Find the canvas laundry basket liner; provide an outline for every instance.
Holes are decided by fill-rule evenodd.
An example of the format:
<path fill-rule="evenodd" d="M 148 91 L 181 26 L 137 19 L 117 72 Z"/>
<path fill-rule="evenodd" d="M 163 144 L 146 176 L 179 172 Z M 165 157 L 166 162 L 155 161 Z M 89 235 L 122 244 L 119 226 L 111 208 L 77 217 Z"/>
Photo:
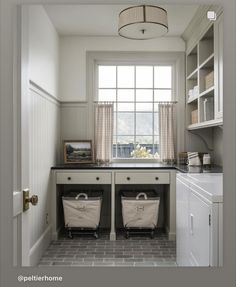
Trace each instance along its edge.
<path fill-rule="evenodd" d="M 153 198 L 149 197 L 149 199 L 145 193 L 140 193 L 135 197 L 137 198 L 125 197 L 121 197 L 123 222 L 125 228 L 147 228 L 154 229 L 157 225 L 159 209 L 160 198 L 158 197 Z"/>
<path fill-rule="evenodd" d="M 64 212 L 65 227 L 71 227 L 86 228 L 97 229 L 99 225 L 100 219 L 101 206 L 102 198 L 100 197 L 91 197 L 89 198 L 87 194 L 83 193 L 79 193 L 75 198 L 69 197 L 62 197 Z"/>

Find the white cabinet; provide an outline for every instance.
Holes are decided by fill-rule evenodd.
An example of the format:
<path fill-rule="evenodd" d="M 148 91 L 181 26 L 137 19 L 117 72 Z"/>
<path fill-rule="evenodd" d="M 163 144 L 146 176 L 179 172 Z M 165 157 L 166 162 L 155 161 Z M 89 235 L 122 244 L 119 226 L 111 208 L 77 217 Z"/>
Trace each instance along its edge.
<path fill-rule="evenodd" d="M 58 172 L 56 178 L 56 183 L 59 184 L 106 184 L 111 184 L 111 173 L 105 172 L 78 172 L 73 172 L 69 171 L 71 172 Z"/>
<path fill-rule="evenodd" d="M 164 173 L 159 172 L 155 173 L 151 172 L 145 173 L 133 172 L 135 173 L 129 172 L 125 172 L 127 173 L 121 172 L 117 172 L 115 175 L 115 183 L 118 184 L 168 184 L 170 183 L 169 174 L 168 172 L 162 172 Z"/>
<path fill-rule="evenodd" d="M 222 174 L 215 174 L 211 175 L 203 174 L 192 175 L 186 174 L 177 174 L 176 193 L 176 228 L 177 264 L 180 266 L 220 266 L 222 263 L 222 207 Z"/>
<path fill-rule="evenodd" d="M 177 255 L 176 253 L 177 259 L 177 264 L 180 266 L 190 266 L 190 260 L 189 255 L 190 251 L 189 240 L 189 228 L 188 224 L 189 214 L 189 206 L 188 208 L 189 200 L 189 187 L 187 183 L 185 182 L 183 178 L 177 178 L 176 187 L 176 239 L 177 251 L 176 249 Z"/>
<path fill-rule="evenodd" d="M 75 185 L 111 185 L 107 187 L 110 192 L 111 220 L 110 240 L 116 240 L 115 219 L 115 215 L 116 202 L 118 199 L 116 195 L 116 189 L 117 185 L 127 185 L 132 184 L 137 185 L 138 183 L 142 189 L 142 185 L 156 185 L 163 184 L 167 185 L 165 189 L 166 207 L 165 205 L 166 210 L 165 214 L 166 218 L 166 227 L 169 239 L 174 241 L 176 237 L 176 223 L 175 216 L 176 212 L 175 199 L 175 184 L 176 170 L 170 169 L 172 170 L 156 168 L 152 165 L 146 164 L 147 170 L 144 164 L 130 164 L 135 167 L 131 169 L 129 164 L 121 165 L 118 169 L 119 164 L 115 164 L 116 167 L 112 169 L 101 168 L 97 169 L 72 169 L 68 168 L 62 169 L 61 168 L 52 170 L 52 183 L 51 206 L 52 230 L 52 235 L 53 239 L 57 240 L 62 221 L 60 218 L 61 214 L 59 208 L 59 203 L 61 199 L 61 191 L 63 191 L 63 185 Z"/>
<path fill-rule="evenodd" d="M 210 225 L 209 218 L 211 215 L 211 207 L 207 204 L 196 195 L 192 192 L 189 193 L 189 228 L 190 258 L 190 266 L 210 266 L 210 251 L 209 247 L 210 231 Z"/>

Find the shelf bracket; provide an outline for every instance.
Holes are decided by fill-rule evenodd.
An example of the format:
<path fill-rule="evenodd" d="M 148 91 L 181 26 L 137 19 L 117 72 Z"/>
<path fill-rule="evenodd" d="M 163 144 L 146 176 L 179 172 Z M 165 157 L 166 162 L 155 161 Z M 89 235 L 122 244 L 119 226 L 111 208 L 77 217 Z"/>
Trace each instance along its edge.
<path fill-rule="evenodd" d="M 209 146 L 207 142 L 204 137 L 196 133 L 191 130 L 187 130 L 194 135 L 195 135 L 201 139 L 208 151 L 214 151 L 214 149 L 210 147 Z"/>

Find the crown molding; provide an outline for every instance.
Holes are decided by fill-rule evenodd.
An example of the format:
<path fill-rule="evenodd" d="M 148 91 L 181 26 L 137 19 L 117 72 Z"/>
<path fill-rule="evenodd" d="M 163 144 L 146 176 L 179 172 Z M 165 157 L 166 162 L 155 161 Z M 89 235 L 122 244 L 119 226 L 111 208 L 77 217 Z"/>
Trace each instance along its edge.
<path fill-rule="evenodd" d="M 200 22 L 207 20 L 205 19 L 207 12 L 207 11 L 212 10 L 210 11 L 215 11 L 217 16 L 218 16 L 222 13 L 223 9 L 221 6 L 215 5 L 200 5 L 191 21 L 181 36 L 183 40 L 187 42 L 192 36 L 197 27 L 202 23 Z"/>

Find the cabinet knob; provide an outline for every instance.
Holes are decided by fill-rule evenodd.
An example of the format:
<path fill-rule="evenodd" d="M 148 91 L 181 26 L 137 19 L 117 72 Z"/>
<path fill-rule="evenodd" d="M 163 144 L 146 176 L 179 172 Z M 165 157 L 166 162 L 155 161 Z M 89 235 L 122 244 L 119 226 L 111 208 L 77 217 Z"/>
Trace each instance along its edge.
<path fill-rule="evenodd" d="M 155 177 L 155 180 L 159 180 L 159 177 Z"/>
<path fill-rule="evenodd" d="M 71 177 L 67 177 L 68 180 L 71 180 Z"/>
<path fill-rule="evenodd" d="M 98 177 L 96 177 L 97 182 L 100 178 Z"/>
<path fill-rule="evenodd" d="M 128 182 L 130 179 L 130 177 L 127 177 Z"/>

